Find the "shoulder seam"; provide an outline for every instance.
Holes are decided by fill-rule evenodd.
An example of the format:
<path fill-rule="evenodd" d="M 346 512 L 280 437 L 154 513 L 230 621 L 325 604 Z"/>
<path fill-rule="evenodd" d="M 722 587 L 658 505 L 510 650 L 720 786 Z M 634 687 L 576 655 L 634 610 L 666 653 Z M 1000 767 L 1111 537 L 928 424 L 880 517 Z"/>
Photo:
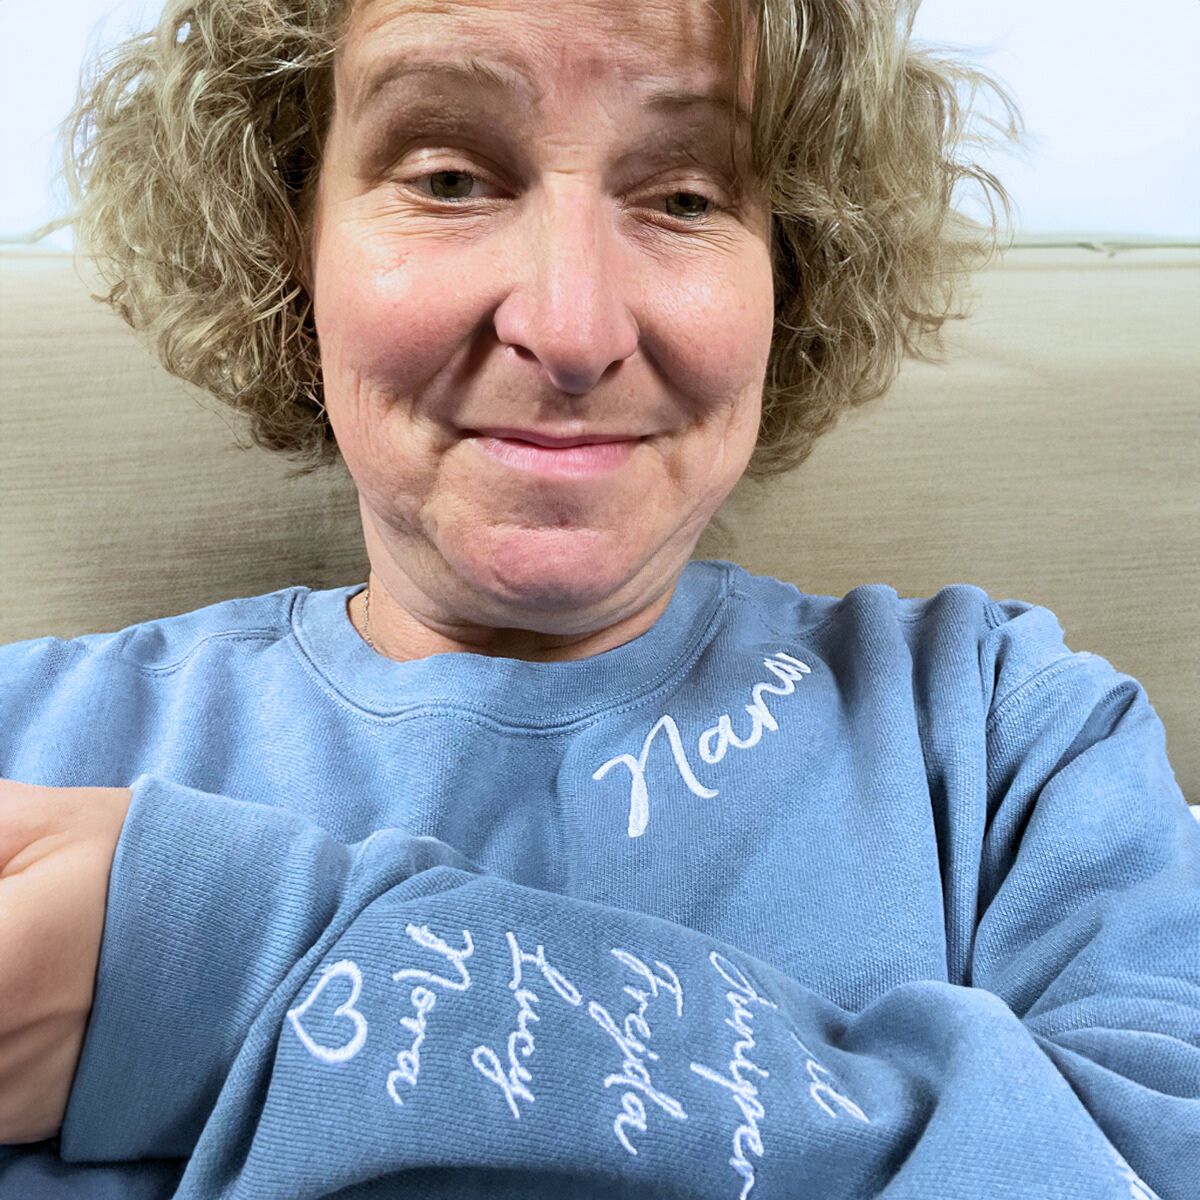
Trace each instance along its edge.
<path fill-rule="evenodd" d="M 1052 679 L 1064 671 L 1098 657 L 1090 652 L 1069 652 L 1046 664 L 1036 672 L 1015 687 L 998 703 L 994 703 L 985 723 L 985 732 L 991 732 L 993 727 L 1008 715 L 1009 711 L 1021 708 L 1029 695 L 1046 684 Z"/>
<path fill-rule="evenodd" d="M 832 622 L 838 616 L 837 607 L 846 597 L 811 596 L 796 589 L 799 596 L 814 599 L 831 599 L 833 603 L 828 611 L 817 620 L 809 624 L 797 626 L 794 630 L 781 630 L 771 619 L 768 611 L 758 603 L 758 598 L 743 590 L 736 584 L 731 584 L 730 594 L 752 605 L 765 625 L 779 638 L 790 639 L 811 634 Z M 905 613 L 900 612 L 895 615 L 899 624 L 916 624 L 924 620 L 925 614 L 921 612 Z M 898 597 L 898 600 L 915 599 L 926 601 L 930 597 Z"/>
<path fill-rule="evenodd" d="M 289 636 L 289 632 L 278 628 L 267 628 L 256 630 L 225 630 L 210 632 L 191 645 L 180 657 L 165 665 L 147 665 L 122 656 L 122 660 L 142 673 L 152 676 L 159 676 L 169 674 L 177 670 L 199 651 L 206 643 L 219 638 L 231 639 L 237 641 L 277 641 Z"/>

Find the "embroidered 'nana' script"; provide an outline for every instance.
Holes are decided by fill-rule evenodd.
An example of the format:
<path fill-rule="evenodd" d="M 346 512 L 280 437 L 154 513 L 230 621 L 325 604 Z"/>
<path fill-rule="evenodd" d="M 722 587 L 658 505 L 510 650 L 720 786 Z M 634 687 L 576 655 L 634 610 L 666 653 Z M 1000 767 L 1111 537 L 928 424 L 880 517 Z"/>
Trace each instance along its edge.
<path fill-rule="evenodd" d="M 699 734 L 697 749 L 700 759 L 709 764 L 720 764 L 730 747 L 749 749 L 761 740 L 764 728 L 777 731 L 779 726 L 763 700 L 764 693 L 787 697 L 795 692 L 797 682 L 812 671 L 808 665 L 783 651 L 777 651 L 773 656 L 763 659 L 763 665 L 781 681 L 782 686 L 774 686 L 767 682 L 758 683 L 752 690 L 752 703 L 744 706 L 752 721 L 750 732 L 743 739 L 735 735 L 729 713 L 722 714 L 716 724 Z M 630 770 L 631 782 L 628 834 L 630 838 L 641 836 L 647 827 L 649 815 L 649 795 L 645 772 L 651 746 L 660 729 L 666 731 L 676 769 L 694 795 L 707 799 L 715 797 L 720 793 L 703 785 L 696 776 L 688 759 L 677 722 L 667 713 L 648 732 L 639 755 L 621 754 L 603 763 L 593 774 L 593 780 L 600 781 L 613 766 L 624 765 Z"/>

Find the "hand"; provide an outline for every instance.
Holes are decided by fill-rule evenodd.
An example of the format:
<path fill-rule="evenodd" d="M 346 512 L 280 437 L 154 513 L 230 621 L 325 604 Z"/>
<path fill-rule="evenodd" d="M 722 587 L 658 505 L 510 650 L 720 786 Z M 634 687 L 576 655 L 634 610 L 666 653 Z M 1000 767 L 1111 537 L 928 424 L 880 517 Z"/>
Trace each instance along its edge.
<path fill-rule="evenodd" d="M 92 1004 L 106 909 L 108 882 L 115 851 L 133 793 L 129 788 L 43 787 L 0 778 L 0 1145 L 39 1141 L 54 1136 L 61 1128 Z"/>

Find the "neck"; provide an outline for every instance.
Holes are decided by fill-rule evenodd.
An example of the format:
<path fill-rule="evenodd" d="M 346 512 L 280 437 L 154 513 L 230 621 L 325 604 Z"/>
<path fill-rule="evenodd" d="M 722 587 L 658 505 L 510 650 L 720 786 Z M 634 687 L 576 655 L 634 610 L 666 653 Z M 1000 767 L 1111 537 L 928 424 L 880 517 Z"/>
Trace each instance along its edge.
<path fill-rule="evenodd" d="M 669 587 L 650 604 L 603 629 L 581 634 L 555 637 L 536 631 L 520 629 L 482 629 L 472 626 L 441 629 L 424 623 L 405 610 L 370 580 L 362 593 L 357 614 L 353 601 L 349 610 L 352 624 L 374 652 L 399 662 L 425 658 L 439 653 L 460 652 L 544 662 L 569 661 L 590 657 L 629 642 L 648 630 L 668 607 L 675 587 Z M 408 650 L 396 650 L 397 645 L 407 646 Z"/>

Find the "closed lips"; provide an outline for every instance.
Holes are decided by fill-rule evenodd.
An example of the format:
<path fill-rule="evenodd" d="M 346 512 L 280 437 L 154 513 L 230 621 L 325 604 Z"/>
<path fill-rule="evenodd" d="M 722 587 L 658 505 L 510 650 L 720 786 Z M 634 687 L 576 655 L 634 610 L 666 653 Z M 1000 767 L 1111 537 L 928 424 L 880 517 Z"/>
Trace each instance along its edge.
<path fill-rule="evenodd" d="M 558 437 L 531 431 L 508 429 L 482 429 L 469 431 L 471 436 L 485 436 L 518 441 L 549 448 L 568 448 L 583 445 L 622 441 L 638 440 L 635 436 L 624 434 L 599 434 L 576 437 Z"/>
<path fill-rule="evenodd" d="M 510 436 L 523 431 L 501 431 L 502 436 L 482 435 L 468 438 L 466 442 L 489 458 L 511 469 L 526 472 L 544 479 L 578 479 L 604 475 L 620 467 L 629 460 L 642 438 L 622 438 L 596 441 L 596 434 L 590 439 L 560 439 L 559 444 L 550 446 L 524 439 L 539 436 L 524 430 L 524 437 Z"/>

